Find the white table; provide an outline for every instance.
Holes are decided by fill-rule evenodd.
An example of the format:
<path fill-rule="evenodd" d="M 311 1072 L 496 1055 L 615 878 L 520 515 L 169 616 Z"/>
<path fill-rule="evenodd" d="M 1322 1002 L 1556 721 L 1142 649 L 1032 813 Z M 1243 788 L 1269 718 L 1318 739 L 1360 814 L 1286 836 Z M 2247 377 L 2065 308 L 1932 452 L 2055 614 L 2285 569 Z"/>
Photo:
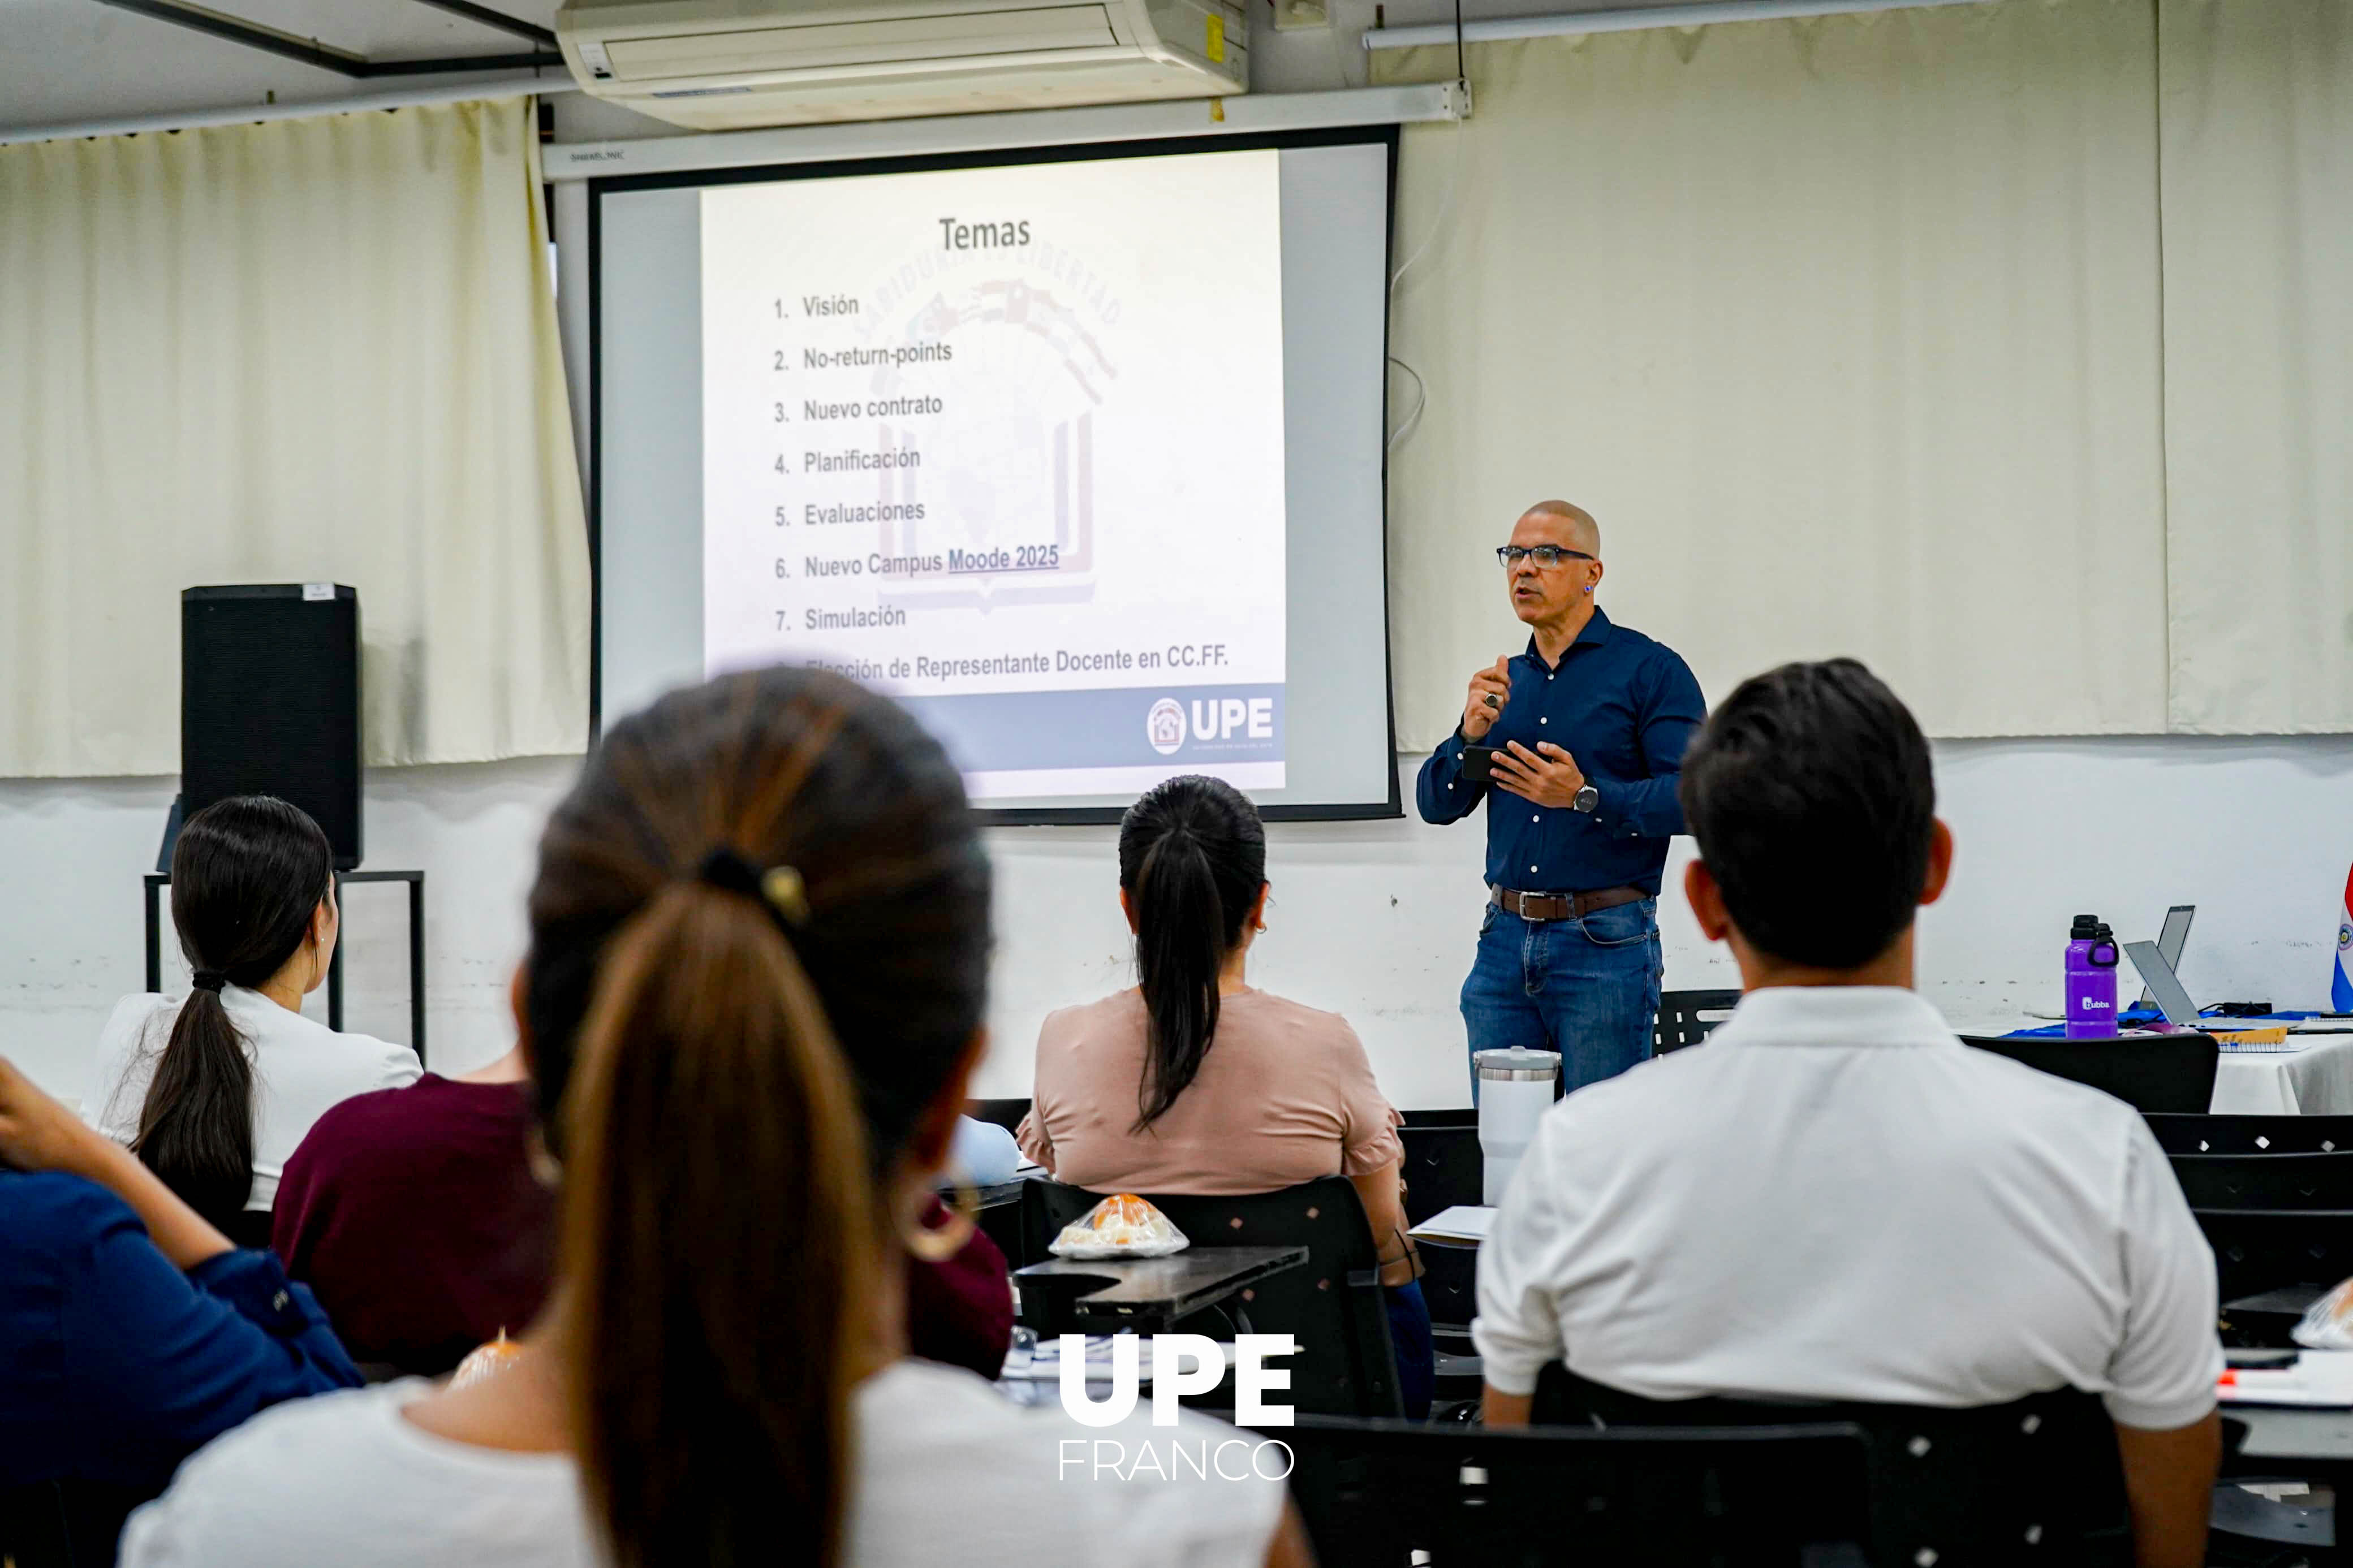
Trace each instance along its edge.
<path fill-rule="evenodd" d="M 2219 1114 L 2353 1114 L 2353 1035 L 2308 1036 L 2309 1043 L 2293 1053 L 2221 1051 L 2210 1110 Z"/>

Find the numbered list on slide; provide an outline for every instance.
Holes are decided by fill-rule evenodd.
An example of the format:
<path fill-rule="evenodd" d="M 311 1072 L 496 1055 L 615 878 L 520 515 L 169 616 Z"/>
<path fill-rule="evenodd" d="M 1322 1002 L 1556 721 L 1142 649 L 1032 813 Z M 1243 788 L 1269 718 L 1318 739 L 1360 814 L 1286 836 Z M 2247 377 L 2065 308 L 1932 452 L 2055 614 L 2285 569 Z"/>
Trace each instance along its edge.
<path fill-rule="evenodd" d="M 1283 785 L 1286 561 L 1278 153 L 1266 150 L 722 186 L 702 193 L 705 662 L 712 671 L 785 660 L 822 664 L 898 697 L 948 743 L 976 796 L 1080 795 L 1140 789 L 1176 770 L 1210 773 L 1253 790 Z"/>

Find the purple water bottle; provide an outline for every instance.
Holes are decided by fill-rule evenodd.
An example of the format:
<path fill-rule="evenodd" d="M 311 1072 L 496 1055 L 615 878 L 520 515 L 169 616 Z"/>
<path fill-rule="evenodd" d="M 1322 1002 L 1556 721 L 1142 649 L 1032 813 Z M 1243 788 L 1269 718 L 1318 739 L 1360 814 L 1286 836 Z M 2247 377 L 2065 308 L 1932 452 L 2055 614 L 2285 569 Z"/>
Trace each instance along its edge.
<path fill-rule="evenodd" d="M 2116 971 L 2121 958 L 2110 928 L 2092 915 L 2075 916 L 2064 956 L 2065 1034 L 2072 1038 L 2112 1037 L 2117 1033 Z"/>

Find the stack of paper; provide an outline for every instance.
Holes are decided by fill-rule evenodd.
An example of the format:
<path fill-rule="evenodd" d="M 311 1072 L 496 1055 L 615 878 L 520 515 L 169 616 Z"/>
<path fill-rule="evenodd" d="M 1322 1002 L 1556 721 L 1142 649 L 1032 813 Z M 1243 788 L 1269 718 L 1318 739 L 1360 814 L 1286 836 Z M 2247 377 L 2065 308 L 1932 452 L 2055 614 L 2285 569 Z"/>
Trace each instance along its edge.
<path fill-rule="evenodd" d="M 2222 1402 L 2316 1407 L 2353 1408 L 2353 1351 L 2304 1351 L 2295 1365 L 2281 1369 L 2233 1369 L 2222 1373 L 2219 1393 Z"/>
<path fill-rule="evenodd" d="M 1448 1242 L 1476 1244 L 1483 1242 L 1496 1211 L 1493 1206 L 1472 1205 L 1455 1205 L 1446 1209 L 1413 1227 L 1409 1234 L 1417 1238 Z"/>

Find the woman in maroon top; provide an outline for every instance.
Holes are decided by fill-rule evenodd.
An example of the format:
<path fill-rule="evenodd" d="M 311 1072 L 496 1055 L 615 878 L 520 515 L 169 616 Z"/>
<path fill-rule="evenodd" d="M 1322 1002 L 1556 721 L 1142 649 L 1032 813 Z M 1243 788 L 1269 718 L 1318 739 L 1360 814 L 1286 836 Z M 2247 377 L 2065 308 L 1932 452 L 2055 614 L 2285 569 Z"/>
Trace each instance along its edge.
<path fill-rule="evenodd" d="M 545 1300 L 552 1267 L 555 1197 L 532 1169 L 533 1104 L 521 1053 L 512 1051 L 488 1067 L 453 1079 L 428 1073 L 410 1087 L 363 1094 L 343 1101 L 321 1117 L 286 1165 L 274 1211 L 271 1242 L 290 1277 L 309 1283 L 356 1361 L 405 1373 L 438 1375 L 501 1331 L 521 1334 Z"/>
<path fill-rule="evenodd" d="M 522 1054 L 514 1050 L 491 1066 L 451 1079 L 429 1073 L 411 1087 L 355 1096 L 323 1114 L 286 1165 L 274 1211 L 273 1246 L 291 1278 L 308 1283 L 354 1360 L 376 1371 L 438 1376 L 501 1331 L 520 1335 L 544 1302 L 553 1265 L 555 1194 L 533 1172 L 534 1108 Z M 936 1265 L 909 1259 L 906 1327 L 913 1354 L 997 1376 L 1010 1339 L 1013 1313 L 1005 1258 L 987 1236 L 976 1231 L 963 1251 Z"/>

